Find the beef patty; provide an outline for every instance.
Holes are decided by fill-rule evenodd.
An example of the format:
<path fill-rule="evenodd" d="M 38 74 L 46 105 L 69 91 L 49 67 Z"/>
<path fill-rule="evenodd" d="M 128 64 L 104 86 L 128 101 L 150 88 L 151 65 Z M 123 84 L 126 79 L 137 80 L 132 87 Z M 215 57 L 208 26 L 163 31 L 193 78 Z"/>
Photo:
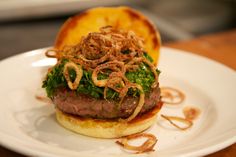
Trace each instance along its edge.
<path fill-rule="evenodd" d="M 55 93 L 54 97 L 52 99 L 57 108 L 58 108 L 64 112 L 67 113 L 80 116 L 82 117 L 103 118 L 107 119 L 118 118 L 126 118 L 130 116 L 132 114 L 136 107 L 138 103 L 139 99 L 139 97 L 133 97 L 129 96 L 125 98 L 121 104 L 115 101 L 110 101 L 103 99 L 98 99 L 82 94 L 78 94 L 74 91 L 72 91 L 65 89 L 58 89 Z M 160 89 L 161 88 L 157 87 L 150 92 L 151 93 L 145 94 L 145 102 L 140 113 L 141 114 L 146 112 L 153 108 L 160 100 Z"/>

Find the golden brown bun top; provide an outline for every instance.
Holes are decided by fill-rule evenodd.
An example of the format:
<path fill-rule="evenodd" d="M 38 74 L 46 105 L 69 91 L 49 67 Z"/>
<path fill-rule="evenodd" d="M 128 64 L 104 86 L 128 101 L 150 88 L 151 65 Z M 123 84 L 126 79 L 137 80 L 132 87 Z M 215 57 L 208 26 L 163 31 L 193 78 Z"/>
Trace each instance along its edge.
<path fill-rule="evenodd" d="M 80 42 L 82 36 L 86 36 L 89 32 L 98 32 L 100 27 L 109 26 L 113 26 L 114 28 L 121 29 L 127 31 L 132 30 L 138 36 L 144 38 L 144 48 L 153 59 L 156 65 L 159 55 L 159 51 L 161 43 L 159 32 L 155 28 L 154 26 L 147 18 L 137 11 L 127 7 L 100 7 L 96 8 L 90 9 L 75 16 L 70 18 L 65 22 L 57 36 L 56 41 L 54 47 L 57 49 L 61 49 L 67 45 L 74 45 Z"/>

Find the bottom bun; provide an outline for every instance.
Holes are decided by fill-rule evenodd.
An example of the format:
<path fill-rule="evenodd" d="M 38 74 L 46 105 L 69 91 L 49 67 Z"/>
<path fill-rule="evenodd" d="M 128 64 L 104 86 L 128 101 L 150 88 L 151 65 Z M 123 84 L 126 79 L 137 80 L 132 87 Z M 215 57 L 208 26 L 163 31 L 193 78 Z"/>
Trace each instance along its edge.
<path fill-rule="evenodd" d="M 85 118 L 68 114 L 63 112 L 57 108 L 56 111 L 56 117 L 58 122 L 64 127 L 70 130 L 83 135 L 100 138 L 117 138 L 141 132 L 147 129 L 155 123 L 156 121 L 157 114 L 160 110 L 162 106 L 162 102 L 159 102 L 153 109 L 146 113 L 136 117 L 136 118 L 129 122 L 124 122 L 117 120 L 108 120 L 88 118 Z"/>

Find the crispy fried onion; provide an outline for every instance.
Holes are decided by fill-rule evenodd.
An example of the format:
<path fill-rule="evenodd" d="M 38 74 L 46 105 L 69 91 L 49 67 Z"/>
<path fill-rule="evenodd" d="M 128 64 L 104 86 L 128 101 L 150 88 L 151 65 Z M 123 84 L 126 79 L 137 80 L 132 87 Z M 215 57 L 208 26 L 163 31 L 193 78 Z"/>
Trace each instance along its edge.
<path fill-rule="evenodd" d="M 174 105 L 182 103 L 185 99 L 185 97 L 184 93 L 177 89 L 170 87 L 161 87 L 161 92 L 162 102 L 166 104 L 169 104 Z"/>
<path fill-rule="evenodd" d="M 137 84 L 132 84 L 127 88 L 137 88 L 140 92 L 138 105 L 136 107 L 134 111 L 129 117 L 125 119 L 120 119 L 123 121 L 130 121 L 134 119 L 139 113 L 141 110 L 144 104 L 145 98 L 144 90 L 143 92 L 142 86 L 141 86 Z"/>
<path fill-rule="evenodd" d="M 126 94 L 128 90 L 128 85 L 130 84 L 129 80 L 125 77 L 123 72 L 121 71 L 117 71 L 119 72 L 113 72 L 110 74 L 104 89 L 104 98 L 106 99 L 107 96 L 106 95 L 108 88 L 110 88 L 119 93 L 119 96 L 121 100 L 120 102 L 122 102 L 122 101 Z"/>
<path fill-rule="evenodd" d="M 169 121 L 170 125 L 171 124 L 175 127 L 181 130 L 186 130 L 190 128 L 193 124 L 193 123 L 192 121 L 185 118 L 183 118 L 175 116 L 171 116 L 163 115 L 162 113 L 161 117 L 162 117 L 168 121 Z M 174 121 L 176 121 L 186 124 L 186 126 L 184 127 L 182 127 L 175 123 Z"/>
<path fill-rule="evenodd" d="M 103 69 L 108 69 L 112 70 L 116 72 L 121 71 L 123 75 L 125 72 L 124 63 L 119 61 L 111 61 L 100 65 L 95 68 L 92 74 L 92 79 L 95 85 L 101 87 L 105 87 L 107 83 L 108 79 L 98 80 L 98 78 L 97 78 L 100 71 L 105 70 Z"/>
<path fill-rule="evenodd" d="M 117 144 L 128 150 L 136 151 L 133 153 L 137 154 L 153 151 L 155 150 L 153 149 L 157 141 L 156 137 L 154 135 L 146 133 L 141 133 L 139 134 L 135 134 L 127 136 L 122 138 L 118 141 L 116 141 Z M 148 139 L 141 145 L 139 146 L 133 146 L 128 143 L 130 140 L 134 140 L 138 138 L 142 138 L 140 137 L 144 137 Z"/>
<path fill-rule="evenodd" d="M 72 55 L 76 60 L 80 60 L 81 65 L 84 67 L 84 63 L 88 68 L 94 68 L 98 65 L 106 61 L 112 60 L 116 59 L 120 61 L 130 60 L 137 55 L 140 56 L 142 55 L 144 50 L 143 47 L 143 39 L 136 36 L 134 32 L 130 31 L 125 31 L 116 29 L 110 26 L 100 28 L 100 32 L 95 32 L 89 33 L 86 37 L 82 37 L 80 43 L 73 46 L 66 46 L 61 50 L 57 50 L 53 49 L 46 53 L 47 56 L 52 57 L 57 57 L 59 61 L 60 59 L 65 58 L 71 59 Z M 124 54 L 123 51 L 129 51 L 129 54 Z M 53 52 L 57 54 L 50 55 L 49 52 Z M 78 62 L 73 61 L 76 63 Z"/>
<path fill-rule="evenodd" d="M 63 46 L 65 47 L 61 50 L 53 48 L 52 49 L 48 49 L 45 53 L 46 56 L 50 58 L 56 58 L 60 60 L 62 58 L 66 58 L 67 55 L 67 57 L 69 56 L 73 56 L 77 55 L 78 50 L 78 46 L 76 45 L 77 46 L 72 46 L 66 45 L 68 46 Z"/>
<path fill-rule="evenodd" d="M 110 54 L 108 53 L 102 57 L 98 59 L 92 60 L 87 59 L 82 55 L 78 55 L 79 59 L 81 59 L 84 63 L 85 64 L 89 65 L 91 68 L 95 68 L 98 64 L 105 62 L 108 58 Z"/>
<path fill-rule="evenodd" d="M 142 86 L 141 86 L 138 84 L 130 83 L 126 77 L 120 72 L 113 72 L 109 77 L 109 79 L 105 87 L 104 92 L 104 97 L 106 100 L 106 95 L 108 88 L 110 88 L 114 90 L 119 93 L 120 101 L 120 103 L 118 104 L 122 105 L 122 102 L 124 98 L 127 94 L 129 88 L 135 88 L 139 90 L 140 92 L 139 96 L 139 100 L 138 104 L 133 112 L 128 118 L 124 119 L 119 119 L 121 123 L 122 122 L 128 122 L 132 120 L 138 115 L 142 108 L 144 104 L 145 99 L 145 95 Z"/>
<path fill-rule="evenodd" d="M 110 88 L 114 90 L 119 93 L 120 101 L 120 105 L 122 105 L 122 102 L 124 98 L 127 94 L 129 88 L 135 88 L 140 91 L 139 94 L 139 100 L 138 104 L 135 109 L 134 111 L 128 118 L 124 119 L 120 119 L 121 122 L 126 122 L 130 121 L 136 117 L 138 115 L 142 108 L 144 104 L 145 99 L 145 95 L 143 89 L 141 85 L 133 83 L 130 83 L 126 77 L 120 72 L 113 72 L 109 77 L 109 78 L 105 86 L 104 91 L 104 97 L 106 100 L 106 95 L 108 88 Z"/>
<path fill-rule="evenodd" d="M 66 80 L 68 85 L 71 90 L 76 90 L 82 77 L 83 73 L 83 71 L 81 66 L 76 64 L 72 62 L 69 62 L 65 64 L 64 67 L 63 74 Z M 76 77 L 73 83 L 72 81 L 71 81 L 69 73 L 69 69 L 74 69 L 76 73 Z"/>

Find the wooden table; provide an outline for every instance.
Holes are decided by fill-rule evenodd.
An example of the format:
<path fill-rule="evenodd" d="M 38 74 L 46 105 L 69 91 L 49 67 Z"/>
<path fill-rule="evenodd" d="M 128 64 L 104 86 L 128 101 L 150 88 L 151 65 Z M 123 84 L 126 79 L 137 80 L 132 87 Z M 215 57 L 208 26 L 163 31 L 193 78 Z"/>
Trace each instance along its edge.
<path fill-rule="evenodd" d="M 226 32 L 220 33 L 202 36 L 192 40 L 188 41 L 184 41 L 169 43 L 164 44 L 164 46 L 180 49 L 192 52 L 215 60 L 230 67 L 235 70 L 236 70 L 236 29 Z"/>
<path fill-rule="evenodd" d="M 236 30 L 232 30 L 232 31 L 210 35 L 202 36 L 195 39 L 189 41 L 185 41 L 169 43 L 164 44 L 164 46 L 190 51 L 191 53 L 195 53 L 200 55 L 205 56 L 220 62 L 232 68 L 232 69 L 236 70 Z M 236 144 L 233 144 L 233 145 L 225 149 L 207 156 L 208 157 L 231 157 L 236 156 Z M 3 157 L 26 157 L 24 156 L 9 150 L 0 146 L 0 156 Z"/>

